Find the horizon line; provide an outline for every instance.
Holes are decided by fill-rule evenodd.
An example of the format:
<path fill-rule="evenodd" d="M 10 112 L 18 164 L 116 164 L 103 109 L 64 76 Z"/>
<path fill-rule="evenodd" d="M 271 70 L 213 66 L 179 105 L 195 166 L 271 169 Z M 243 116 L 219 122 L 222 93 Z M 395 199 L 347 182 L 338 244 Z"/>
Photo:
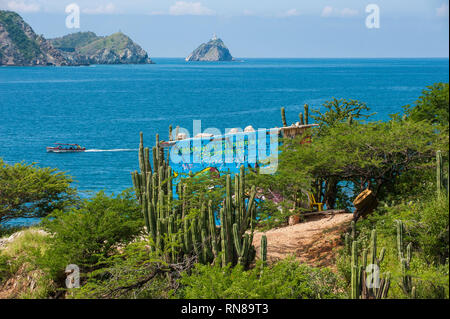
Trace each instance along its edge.
<path fill-rule="evenodd" d="M 339 57 L 323 57 L 235 57 L 234 56 L 235 60 L 242 59 L 449 59 L 449 56 L 428 56 L 406 57 L 402 57 L 398 56 L 398 57 L 393 56 L 379 57 L 363 57 L 359 56 Z M 186 59 L 185 57 L 179 56 L 148 56 L 152 59 L 161 58 Z M 234 62 L 232 61 L 191 61 L 194 62 Z"/>

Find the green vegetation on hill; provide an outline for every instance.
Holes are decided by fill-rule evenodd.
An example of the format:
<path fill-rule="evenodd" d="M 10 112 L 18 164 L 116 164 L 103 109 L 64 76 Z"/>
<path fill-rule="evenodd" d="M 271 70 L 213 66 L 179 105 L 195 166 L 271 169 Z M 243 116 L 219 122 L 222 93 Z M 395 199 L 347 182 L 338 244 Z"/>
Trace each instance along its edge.
<path fill-rule="evenodd" d="M 77 32 L 79 33 L 74 33 L 61 37 L 52 39 L 51 42 L 55 48 L 65 51 L 74 51 L 79 48 L 85 46 L 94 41 L 98 40 L 100 37 L 93 32 Z"/>
<path fill-rule="evenodd" d="M 98 39 L 82 47 L 79 47 L 79 53 L 85 55 L 90 55 L 95 54 L 98 50 L 107 49 L 116 52 L 126 49 L 130 45 L 132 44 L 132 40 L 128 37 L 122 33 L 116 33 L 109 36 Z"/>
<path fill-rule="evenodd" d="M 129 37 L 122 33 L 118 32 L 106 37 L 98 36 L 92 32 L 80 32 L 53 39 L 51 41 L 55 48 L 66 51 L 76 51 L 81 54 L 88 56 L 96 54 L 100 50 L 106 49 L 117 53 L 133 44 L 133 41 Z"/>
<path fill-rule="evenodd" d="M 5 28 L 9 35 L 9 36 L 16 47 L 26 61 L 30 61 L 41 53 L 38 43 L 32 39 L 27 36 L 23 30 L 22 25 L 25 23 L 21 17 L 15 12 L 7 11 L 0 10 L 0 24 Z"/>

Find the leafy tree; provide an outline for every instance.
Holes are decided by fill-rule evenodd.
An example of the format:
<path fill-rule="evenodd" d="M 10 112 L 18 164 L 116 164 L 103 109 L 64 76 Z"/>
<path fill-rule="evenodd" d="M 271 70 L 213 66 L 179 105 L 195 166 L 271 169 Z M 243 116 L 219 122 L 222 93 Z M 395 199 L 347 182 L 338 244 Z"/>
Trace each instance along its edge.
<path fill-rule="evenodd" d="M 324 112 L 317 110 L 312 110 L 312 114 L 311 116 L 315 121 L 316 124 L 319 124 L 318 134 L 324 131 L 328 128 L 340 123 L 347 121 L 351 118 L 351 120 L 368 119 L 372 114 L 363 114 L 371 109 L 365 103 L 357 100 L 351 100 L 332 98 L 332 100 L 324 102 L 323 107 L 327 110 Z"/>
<path fill-rule="evenodd" d="M 434 124 L 438 124 L 449 127 L 449 83 L 436 83 L 423 90 L 422 94 L 414 104 L 404 106 L 405 112 L 407 116 L 416 121 L 428 121 Z"/>
<path fill-rule="evenodd" d="M 76 190 L 70 186 L 72 179 L 64 173 L 52 168 L 40 168 L 33 164 L 17 163 L 14 165 L 7 165 L 0 157 L 0 223 L 16 218 L 37 218 L 44 217 L 56 209 L 64 210 L 68 205 L 73 204 L 76 198 Z"/>
<path fill-rule="evenodd" d="M 119 245 L 128 243 L 140 233 L 143 227 L 142 212 L 136 200 L 130 191 L 126 191 L 116 197 L 110 197 L 101 192 L 97 193 L 94 197 L 83 201 L 79 208 L 73 208 L 66 212 L 59 210 L 55 211 L 42 221 L 43 228 L 51 234 L 50 245 L 47 251 L 41 257 L 42 268 L 48 270 L 53 278 L 64 278 L 64 268 L 70 264 L 76 264 L 83 270 L 93 269 L 100 258 L 115 252 Z"/>
<path fill-rule="evenodd" d="M 262 177 L 273 183 L 279 183 L 283 188 L 288 187 L 283 191 L 297 193 L 297 188 L 311 180 L 319 181 L 318 194 L 318 200 L 323 199 L 328 208 L 335 208 L 338 193 L 342 193 L 342 188 L 346 183 L 356 193 L 368 187 L 374 190 L 376 195 L 383 195 L 394 182 L 396 177 L 413 168 L 424 167 L 430 167 L 430 161 L 435 157 L 435 150 L 445 148 L 445 142 L 440 135 L 436 135 L 432 125 L 422 122 L 404 121 L 400 119 L 393 119 L 388 122 L 374 122 L 363 124 L 356 122 L 350 125 L 346 123 L 340 123 L 328 128 L 326 134 L 314 137 L 311 144 L 300 144 L 301 136 L 291 140 L 285 140 L 280 155 L 278 172 L 273 176 Z M 281 178 L 285 183 L 277 181 Z M 291 182 L 293 186 L 286 185 Z"/>

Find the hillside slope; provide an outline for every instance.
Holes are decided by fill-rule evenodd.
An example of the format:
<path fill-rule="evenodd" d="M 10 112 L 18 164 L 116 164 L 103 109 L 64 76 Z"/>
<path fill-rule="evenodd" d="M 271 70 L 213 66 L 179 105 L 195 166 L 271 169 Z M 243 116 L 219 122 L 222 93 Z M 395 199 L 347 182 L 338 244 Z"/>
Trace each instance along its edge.
<path fill-rule="evenodd" d="M 67 61 L 59 50 L 55 49 L 50 42 L 43 37 L 36 34 L 30 26 L 15 12 L 0 10 L 0 65 L 32 66 L 35 65 L 71 65 L 71 62 Z"/>

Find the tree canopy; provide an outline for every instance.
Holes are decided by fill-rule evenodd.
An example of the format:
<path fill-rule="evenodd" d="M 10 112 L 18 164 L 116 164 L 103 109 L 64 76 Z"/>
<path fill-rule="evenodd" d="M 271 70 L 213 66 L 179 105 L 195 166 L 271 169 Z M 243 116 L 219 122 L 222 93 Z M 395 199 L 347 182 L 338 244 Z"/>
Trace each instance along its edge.
<path fill-rule="evenodd" d="M 76 194 L 76 190 L 70 186 L 72 178 L 56 169 L 48 168 L 39 168 L 35 164 L 17 163 L 13 165 L 6 164 L 0 157 L 0 223 L 17 218 L 27 218 L 44 217 L 56 209 L 62 209 L 74 201 Z"/>
<path fill-rule="evenodd" d="M 404 106 L 406 115 L 415 121 L 428 121 L 434 124 L 438 124 L 449 127 L 449 83 L 435 83 L 422 91 L 422 94 L 414 104 Z"/>
<path fill-rule="evenodd" d="M 395 189 L 394 185 L 399 182 L 399 177 L 411 172 L 430 171 L 437 150 L 442 150 L 444 154 L 448 154 L 448 84 L 437 83 L 425 90 L 414 106 L 406 109 L 406 117 L 394 113 L 389 121 L 370 121 L 369 107 L 364 103 L 356 100 L 334 99 L 323 104 L 324 111 L 314 110 L 312 118 L 321 126 L 312 129 L 307 133 L 311 138 L 311 143 L 301 143 L 305 136 L 299 136 L 293 139 L 284 138 L 280 153 L 278 171 L 272 176 L 256 177 L 258 185 L 269 193 L 281 194 L 284 198 L 294 202 L 300 200 L 304 191 L 312 192 L 318 201 L 325 203 L 328 208 L 344 208 L 349 205 L 348 200 L 366 188 L 370 188 L 381 201 L 391 191 Z M 447 129 L 441 129 L 446 123 Z M 409 181 L 415 177 L 409 177 Z"/>

